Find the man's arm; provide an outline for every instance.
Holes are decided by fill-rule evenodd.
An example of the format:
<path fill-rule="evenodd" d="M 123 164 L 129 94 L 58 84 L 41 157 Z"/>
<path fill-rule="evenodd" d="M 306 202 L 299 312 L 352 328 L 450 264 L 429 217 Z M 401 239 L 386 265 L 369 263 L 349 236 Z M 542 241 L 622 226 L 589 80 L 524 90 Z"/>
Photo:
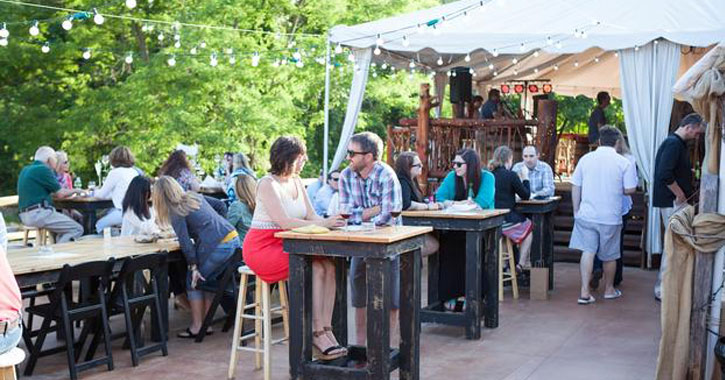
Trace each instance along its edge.
<path fill-rule="evenodd" d="M 679 153 L 673 144 L 664 146 L 660 156 L 661 160 L 656 167 L 655 178 L 661 178 L 668 188 L 676 197 L 675 203 L 680 204 L 686 201 L 686 196 L 684 192 L 677 183 L 674 172 L 678 157 L 679 157 Z"/>
<path fill-rule="evenodd" d="M 553 172 L 551 168 L 548 164 L 545 164 L 545 170 L 543 174 L 543 178 L 542 181 L 543 185 L 543 189 L 536 194 L 539 195 L 549 197 L 553 196 L 555 193 L 555 187 L 554 183 Z"/>
<path fill-rule="evenodd" d="M 675 203 L 678 205 L 683 203 L 686 202 L 687 198 L 684 192 L 677 183 L 678 182 L 674 181 L 671 184 L 667 185 L 668 189 L 676 196 Z"/>
<path fill-rule="evenodd" d="M 575 217 L 578 212 L 581 200 L 581 187 L 574 185 L 572 185 L 572 199 L 573 213 Z"/>

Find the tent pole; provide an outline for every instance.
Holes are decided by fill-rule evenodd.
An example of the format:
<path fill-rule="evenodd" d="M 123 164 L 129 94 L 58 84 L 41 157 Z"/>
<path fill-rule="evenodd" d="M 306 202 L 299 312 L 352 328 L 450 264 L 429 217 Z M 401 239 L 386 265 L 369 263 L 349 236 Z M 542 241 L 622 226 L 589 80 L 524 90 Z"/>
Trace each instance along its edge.
<path fill-rule="evenodd" d="M 329 140 L 329 103 L 330 81 L 330 42 L 329 35 L 326 44 L 325 69 L 325 83 L 324 106 L 324 121 L 323 144 L 323 171 L 327 176 L 328 170 L 328 158 L 329 154 L 328 150 Z"/>

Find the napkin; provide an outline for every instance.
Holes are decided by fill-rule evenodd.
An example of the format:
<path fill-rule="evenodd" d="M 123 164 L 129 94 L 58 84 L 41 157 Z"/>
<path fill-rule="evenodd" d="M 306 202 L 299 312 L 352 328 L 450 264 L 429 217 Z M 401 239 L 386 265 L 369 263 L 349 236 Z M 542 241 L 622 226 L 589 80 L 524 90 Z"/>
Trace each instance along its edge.
<path fill-rule="evenodd" d="M 320 226 L 314 225 L 307 225 L 307 226 L 295 228 L 291 230 L 293 232 L 305 234 L 322 234 L 330 232 L 328 228 Z"/>

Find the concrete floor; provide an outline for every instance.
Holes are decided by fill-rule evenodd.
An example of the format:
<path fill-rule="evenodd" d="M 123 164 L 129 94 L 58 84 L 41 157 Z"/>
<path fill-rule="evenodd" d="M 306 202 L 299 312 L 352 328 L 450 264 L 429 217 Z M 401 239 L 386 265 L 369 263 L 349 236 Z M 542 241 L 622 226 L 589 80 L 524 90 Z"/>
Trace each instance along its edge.
<path fill-rule="evenodd" d="M 505 380 L 534 379 L 641 380 L 654 378 L 660 332 L 659 305 L 651 295 L 656 273 L 627 267 L 622 288 L 624 296 L 618 300 L 604 301 L 599 291 L 596 304 L 585 306 L 576 305 L 579 283 L 578 265 L 557 263 L 555 271 L 556 287 L 549 301 L 529 301 L 527 289 L 522 289 L 520 300 L 514 302 L 508 289 L 500 308 L 500 326 L 496 329 L 484 329 L 482 340 L 465 341 L 463 329 L 429 324 L 422 325 L 421 344 L 421 379 L 498 379 Z M 121 349 L 121 341 L 114 342 L 114 356 L 115 370 L 110 372 L 101 367 L 82 372 L 79 378 L 90 380 L 117 379 L 155 379 L 184 380 L 225 379 L 228 366 L 231 333 L 216 332 L 200 344 L 176 338 L 174 333 L 187 327 L 189 316 L 186 312 L 172 310 L 171 323 L 174 336 L 169 340 L 169 357 L 152 354 L 142 359 L 139 367 L 132 367 L 129 352 Z M 67 379 L 69 375 L 64 353 L 40 358 L 32 380 Z M 273 347 L 272 360 L 272 378 L 288 379 L 287 344 Z M 236 373 L 236 379 L 263 379 L 262 372 L 254 370 L 253 354 L 241 351 Z M 122 331 L 122 321 L 116 317 L 112 324 Z M 281 327 L 274 327 L 275 335 L 281 334 Z"/>

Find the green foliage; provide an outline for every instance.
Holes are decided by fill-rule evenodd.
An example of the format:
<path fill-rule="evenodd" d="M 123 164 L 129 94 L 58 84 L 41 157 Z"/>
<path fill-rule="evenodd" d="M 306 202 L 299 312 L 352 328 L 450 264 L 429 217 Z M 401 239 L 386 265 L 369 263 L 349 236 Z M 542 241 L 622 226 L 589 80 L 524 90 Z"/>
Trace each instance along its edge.
<path fill-rule="evenodd" d="M 558 102 L 557 123 L 557 128 L 564 133 L 587 134 L 589 117 L 591 113 L 596 105 L 596 100 L 579 94 L 577 97 L 558 95 L 554 95 L 554 99 Z M 605 113 L 608 123 L 617 127 L 625 133 L 624 120 L 621 99 L 612 98 L 610 105 L 605 109 Z"/>

